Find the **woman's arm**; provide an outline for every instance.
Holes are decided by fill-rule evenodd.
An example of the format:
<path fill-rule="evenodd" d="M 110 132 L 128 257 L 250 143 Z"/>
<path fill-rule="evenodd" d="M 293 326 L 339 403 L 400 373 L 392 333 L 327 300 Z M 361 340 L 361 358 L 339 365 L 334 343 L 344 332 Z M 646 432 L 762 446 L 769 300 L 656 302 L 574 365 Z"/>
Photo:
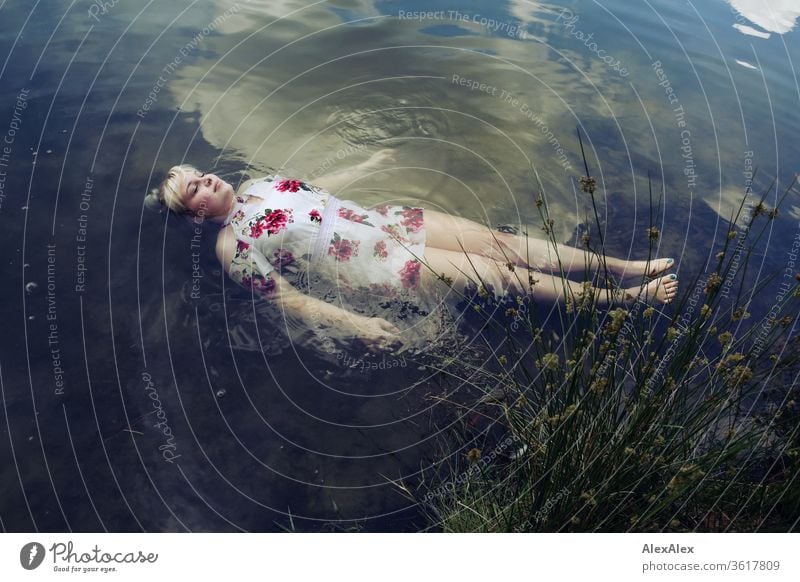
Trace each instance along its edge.
<path fill-rule="evenodd" d="M 372 172 L 379 170 L 382 165 L 394 161 L 393 154 L 395 150 L 387 149 L 383 149 L 376 152 L 366 161 L 349 168 L 321 176 L 310 178 L 309 182 L 333 194 L 355 182 L 360 178 Z"/>
<path fill-rule="evenodd" d="M 288 280 L 275 271 L 263 255 L 256 248 L 237 242 L 229 226 L 220 232 L 217 244 L 217 256 L 229 276 L 240 285 L 253 291 L 295 319 L 299 320 L 310 330 L 331 330 L 342 339 L 360 339 L 369 350 L 397 346 L 401 343 L 398 337 L 400 330 L 384 319 L 368 317 L 348 311 L 298 291 Z"/>
<path fill-rule="evenodd" d="M 316 311 L 332 319 L 343 318 L 348 312 L 304 294 L 293 287 L 290 282 L 280 275 L 256 248 L 237 240 L 230 226 L 220 231 L 216 250 L 218 259 L 229 276 L 241 286 L 254 291 L 254 293 L 292 312 L 309 311 L 302 309 L 316 307 Z M 314 305 L 320 303 L 325 305 Z"/>
<path fill-rule="evenodd" d="M 401 330 L 386 320 L 378 317 L 369 317 L 346 310 L 298 291 L 282 276 L 274 271 L 269 275 L 275 278 L 277 291 L 270 298 L 282 309 L 283 313 L 301 321 L 305 327 L 315 333 L 319 340 L 328 343 L 331 347 L 347 351 L 355 345 L 376 353 L 383 349 L 396 349 L 402 346 L 400 337 Z"/>

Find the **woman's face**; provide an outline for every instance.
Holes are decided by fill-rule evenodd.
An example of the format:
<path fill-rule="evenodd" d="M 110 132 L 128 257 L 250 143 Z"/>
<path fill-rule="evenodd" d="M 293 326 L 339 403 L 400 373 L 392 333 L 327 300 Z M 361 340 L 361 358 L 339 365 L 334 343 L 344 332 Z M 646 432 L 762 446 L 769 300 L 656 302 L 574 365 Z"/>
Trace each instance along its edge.
<path fill-rule="evenodd" d="M 230 209 L 233 197 L 235 193 L 231 185 L 213 174 L 207 174 L 198 170 L 197 172 L 183 171 L 184 177 L 182 188 L 182 201 L 192 215 L 212 219 L 216 217 L 225 217 Z"/>

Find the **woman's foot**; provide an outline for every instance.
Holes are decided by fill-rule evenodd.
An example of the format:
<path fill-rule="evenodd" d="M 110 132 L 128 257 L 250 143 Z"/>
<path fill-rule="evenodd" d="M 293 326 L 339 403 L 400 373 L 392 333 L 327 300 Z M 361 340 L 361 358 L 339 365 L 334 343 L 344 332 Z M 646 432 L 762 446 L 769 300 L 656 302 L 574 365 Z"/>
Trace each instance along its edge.
<path fill-rule="evenodd" d="M 678 286 L 677 276 L 673 274 L 661 277 L 650 282 L 640 287 L 632 287 L 625 290 L 623 302 L 628 303 L 634 302 L 638 298 L 650 304 L 668 304 L 677 296 Z"/>
<path fill-rule="evenodd" d="M 663 259 L 653 259 L 649 261 L 643 260 L 628 261 L 624 260 L 619 260 L 615 263 L 609 262 L 609 270 L 621 276 L 627 277 L 640 276 L 644 275 L 652 277 L 674 266 L 674 259 L 669 258 Z"/>

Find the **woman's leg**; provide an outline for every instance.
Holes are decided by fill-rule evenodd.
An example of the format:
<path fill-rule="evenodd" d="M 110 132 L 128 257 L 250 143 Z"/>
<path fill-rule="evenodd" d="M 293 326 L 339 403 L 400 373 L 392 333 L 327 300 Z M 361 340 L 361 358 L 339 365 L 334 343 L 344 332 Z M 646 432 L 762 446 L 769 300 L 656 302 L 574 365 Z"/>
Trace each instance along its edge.
<path fill-rule="evenodd" d="M 439 276 L 451 280 L 446 283 L 460 293 L 464 293 L 467 287 L 484 285 L 488 292 L 492 292 L 498 297 L 507 294 L 522 296 L 529 294 L 535 299 L 550 303 L 564 302 L 574 294 L 577 301 L 584 292 L 593 293 L 599 305 L 604 306 L 614 303 L 623 304 L 633 303 L 641 291 L 643 299 L 652 303 L 670 303 L 677 293 L 678 282 L 667 276 L 656 279 L 641 287 L 631 287 L 613 297 L 612 290 L 592 287 L 585 288 L 584 284 L 530 270 L 517 268 L 511 271 L 505 263 L 482 255 L 425 246 L 424 260 L 427 265 L 421 267 L 424 284 L 436 285 L 440 290 L 445 284 Z M 535 282 L 530 284 L 529 277 Z"/>
<path fill-rule="evenodd" d="M 599 259 L 595 254 L 573 247 L 561 244 L 553 245 L 551 241 L 491 230 L 486 226 L 465 218 L 449 215 L 425 208 L 423 215 L 426 232 L 426 246 L 453 251 L 461 251 L 462 247 L 467 252 L 477 254 L 503 262 L 511 261 L 518 266 L 559 273 L 559 261 L 563 267 L 565 273 L 578 272 L 587 269 L 593 271 L 599 267 Z M 605 257 L 610 271 L 621 276 L 640 276 L 646 273 L 652 276 L 669 268 L 674 262 L 670 259 L 655 259 L 651 261 L 629 261 L 612 257 Z"/>

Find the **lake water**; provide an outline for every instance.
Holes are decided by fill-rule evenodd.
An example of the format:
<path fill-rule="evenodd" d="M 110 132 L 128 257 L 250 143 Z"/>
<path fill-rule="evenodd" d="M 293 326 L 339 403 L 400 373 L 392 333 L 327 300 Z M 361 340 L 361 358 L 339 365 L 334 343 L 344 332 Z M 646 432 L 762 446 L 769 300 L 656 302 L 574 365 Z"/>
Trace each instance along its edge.
<path fill-rule="evenodd" d="M 441 438 L 458 429 L 442 400 L 447 389 L 466 402 L 469 396 L 408 357 L 376 371 L 323 361 L 283 344 L 279 331 L 263 328 L 257 307 L 219 273 L 207 235 L 194 246 L 188 226 L 143 208 L 142 199 L 171 165 L 186 161 L 236 180 L 273 171 L 310 178 L 360 163 L 378 149 L 392 148 L 395 160 L 348 188 L 346 197 L 366 205 L 402 199 L 495 225 L 521 225 L 539 233 L 534 196 L 542 186 L 560 239 L 568 244 L 591 209 L 573 181 L 583 171 L 575 127 L 583 131 L 611 254 L 638 259 L 647 257 L 648 171 L 665 205 L 653 218 L 662 232 L 657 255 L 679 257 L 678 275 L 693 279 L 712 255 L 711 244 L 758 166 L 757 186 L 776 178 L 784 188 L 798 167 L 798 37 L 795 8 L 789 2 L 749 0 L 539 3 L 528 2 L 292 1 L 64 2 L 0 3 L 0 218 L 4 268 L 1 381 L 0 524 L 4 531 L 326 531 L 417 531 L 432 526 L 392 480 L 424 495 L 431 464 L 454 463 L 467 451 Z M 800 228 L 800 201 L 794 195 L 771 225 L 765 251 L 753 264 L 765 273 L 786 267 Z"/>

